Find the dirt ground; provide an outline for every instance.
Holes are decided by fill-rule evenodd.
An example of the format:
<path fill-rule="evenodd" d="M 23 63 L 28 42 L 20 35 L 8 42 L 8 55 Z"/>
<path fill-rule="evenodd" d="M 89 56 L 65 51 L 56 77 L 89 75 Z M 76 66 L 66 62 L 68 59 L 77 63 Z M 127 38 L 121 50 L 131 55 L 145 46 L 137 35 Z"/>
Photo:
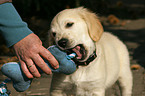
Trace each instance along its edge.
<path fill-rule="evenodd" d="M 100 19 L 104 27 L 104 30 L 107 31 L 111 32 L 111 33 L 116 35 L 127 45 L 130 55 L 131 65 L 133 77 L 133 95 L 131 96 L 145 96 L 145 57 L 145 19 L 140 19 L 132 20 L 126 19 L 128 20 L 119 20 L 116 24 L 116 22 L 111 23 L 108 19 L 107 17 L 101 17 Z M 13 89 L 12 84 L 10 83 L 7 84 L 9 90 L 11 90 L 11 95 L 9 96 L 49 96 L 49 91 L 51 80 L 52 75 L 46 76 L 48 75 L 43 74 L 41 78 L 37 79 L 34 79 L 30 87 L 27 91 L 21 93 L 17 92 Z M 106 91 L 106 96 L 121 96 L 120 93 L 120 91 L 117 83 L 110 88 Z M 0 82 L 2 82 L 6 77 L 4 76 L 0 73 Z M 44 22 L 44 25 L 42 25 L 43 28 L 47 26 L 48 22 Z M 37 24 L 36 22 L 33 23 Z M 41 22 L 40 19 L 39 22 Z M 46 31 L 45 34 L 47 34 Z M 45 21 L 44 19 L 43 21 Z"/>

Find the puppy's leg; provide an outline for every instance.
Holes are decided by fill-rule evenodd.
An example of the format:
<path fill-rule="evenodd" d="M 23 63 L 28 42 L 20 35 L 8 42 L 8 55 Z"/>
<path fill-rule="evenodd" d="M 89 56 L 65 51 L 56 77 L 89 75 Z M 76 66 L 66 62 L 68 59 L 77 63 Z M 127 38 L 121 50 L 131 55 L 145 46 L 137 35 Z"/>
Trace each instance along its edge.
<path fill-rule="evenodd" d="M 75 96 L 105 96 L 105 89 L 103 88 L 104 89 L 99 88 L 99 89 L 85 90 L 81 88 L 77 88 L 77 94 L 76 92 L 77 95 Z"/>
<path fill-rule="evenodd" d="M 105 96 L 105 89 L 103 88 L 95 91 L 93 91 L 91 96 Z"/>
<path fill-rule="evenodd" d="M 64 93 L 60 90 L 53 90 L 50 94 L 50 96 L 68 96 L 66 94 L 62 94 Z"/>
<path fill-rule="evenodd" d="M 56 73 L 54 74 L 53 75 L 51 85 L 50 92 L 50 96 L 66 96 L 66 95 L 63 90 L 64 89 L 63 80 L 65 79 L 65 75 Z"/>
<path fill-rule="evenodd" d="M 103 81 L 102 83 L 103 79 L 102 81 L 97 82 L 99 81 L 92 81 L 84 82 L 80 82 L 75 85 L 77 86 L 76 89 L 77 87 L 76 92 L 77 95 L 75 96 L 105 96 L 105 87 L 103 87 L 105 83 Z"/>
<path fill-rule="evenodd" d="M 128 63 L 128 66 L 123 65 L 121 69 L 120 76 L 119 77 L 119 81 L 122 93 L 122 96 L 131 96 L 132 92 L 132 87 L 133 85 L 132 74 Z"/>

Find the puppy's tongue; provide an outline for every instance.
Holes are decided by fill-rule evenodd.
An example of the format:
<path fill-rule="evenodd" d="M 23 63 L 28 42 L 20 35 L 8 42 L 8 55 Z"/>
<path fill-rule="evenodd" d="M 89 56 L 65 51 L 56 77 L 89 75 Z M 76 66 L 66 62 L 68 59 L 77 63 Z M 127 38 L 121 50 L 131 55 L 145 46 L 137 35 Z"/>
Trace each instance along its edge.
<path fill-rule="evenodd" d="M 76 47 L 72 49 L 77 55 L 78 56 L 75 58 L 80 59 L 82 58 L 82 54 L 80 53 L 81 49 L 81 47 L 80 46 L 76 46 Z"/>

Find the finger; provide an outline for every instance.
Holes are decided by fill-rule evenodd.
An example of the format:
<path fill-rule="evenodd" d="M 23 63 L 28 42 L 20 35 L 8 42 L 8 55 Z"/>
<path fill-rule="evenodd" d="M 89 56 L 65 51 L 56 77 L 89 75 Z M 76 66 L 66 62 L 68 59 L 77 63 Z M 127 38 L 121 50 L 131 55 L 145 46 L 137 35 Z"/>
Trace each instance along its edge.
<path fill-rule="evenodd" d="M 52 74 L 51 70 L 41 57 L 40 58 L 39 54 L 36 56 L 35 56 L 32 58 L 35 63 L 41 70 L 47 74 Z"/>
<path fill-rule="evenodd" d="M 55 58 L 48 50 L 43 47 L 42 49 L 44 50 L 41 50 L 40 55 L 46 59 L 47 61 L 48 59 L 48 61 L 52 66 L 53 67 L 56 69 L 59 68 L 59 64 L 57 60 Z"/>
<path fill-rule="evenodd" d="M 26 61 L 27 67 L 31 74 L 35 77 L 40 77 L 41 76 L 34 63 L 31 59 L 30 59 Z"/>
<path fill-rule="evenodd" d="M 19 60 L 21 64 L 21 66 L 23 73 L 27 76 L 25 77 L 32 78 L 33 78 L 33 76 L 29 71 L 25 63 L 26 62 L 24 62 L 21 60 Z"/>

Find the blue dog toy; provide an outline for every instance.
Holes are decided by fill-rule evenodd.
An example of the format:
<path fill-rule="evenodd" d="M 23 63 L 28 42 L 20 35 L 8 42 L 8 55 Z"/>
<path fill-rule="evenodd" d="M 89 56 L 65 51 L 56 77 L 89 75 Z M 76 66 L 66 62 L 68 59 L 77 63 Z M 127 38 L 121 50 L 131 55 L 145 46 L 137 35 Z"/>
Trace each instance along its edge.
<path fill-rule="evenodd" d="M 13 87 L 17 90 L 16 91 L 22 92 L 28 89 L 31 84 L 32 80 L 33 79 L 28 79 L 24 74 L 22 71 L 21 66 L 20 68 L 20 63 L 14 62 L 10 62 L 5 64 L 4 64 L 1 69 L 2 73 L 11 79 L 13 83 Z M 48 49 L 51 53 L 56 58 L 59 63 L 59 67 L 58 69 L 54 69 L 47 60 L 44 59 L 44 60 L 52 71 L 54 73 L 62 73 L 68 75 L 73 73 L 74 71 L 75 73 L 76 68 L 76 64 L 70 59 L 74 57 L 75 57 L 76 54 L 74 53 L 70 55 L 68 55 L 57 47 L 58 46 L 54 45 L 48 48 Z M 41 74 L 43 73 L 43 72 L 39 67 L 38 69 Z"/>

